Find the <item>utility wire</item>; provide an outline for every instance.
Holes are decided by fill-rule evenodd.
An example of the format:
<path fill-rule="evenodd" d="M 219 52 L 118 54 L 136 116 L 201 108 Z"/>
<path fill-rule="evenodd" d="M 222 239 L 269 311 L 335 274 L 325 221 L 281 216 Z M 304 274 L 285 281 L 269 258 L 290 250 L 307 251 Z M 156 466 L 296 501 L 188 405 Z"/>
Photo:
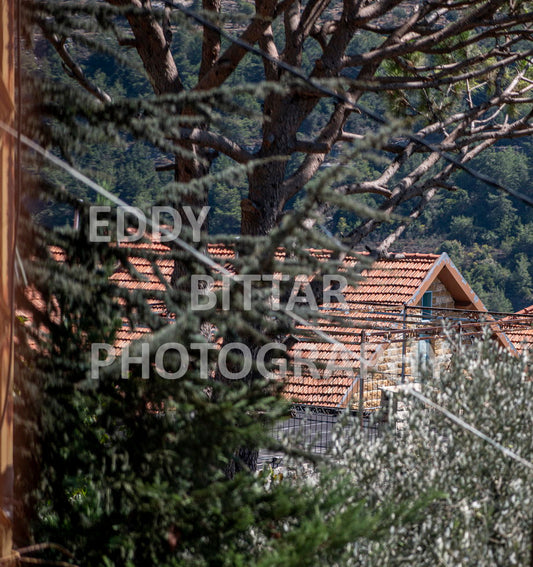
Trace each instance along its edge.
<path fill-rule="evenodd" d="M 533 471 L 533 464 L 516 453 L 505 447 L 478 429 L 471 425 L 442 406 L 434 402 L 408 384 L 400 386 L 400 388 L 410 395 L 411 395 L 442 414 L 462 428 L 468 431 L 494 447 L 507 456 Z"/>
<path fill-rule="evenodd" d="M 2 121 L 0 121 L 0 128 L 16 139 L 19 135 L 22 143 L 52 163 L 64 170 L 96 192 L 118 206 L 123 208 L 130 207 L 127 203 L 104 188 L 67 163 L 24 135 L 19 133 Z M 182 239 L 169 231 L 164 227 L 153 223 L 151 219 L 144 217 L 145 224 L 171 238 L 176 244 L 189 253 L 202 263 L 235 281 L 237 275 L 197 250 Z M 289 310 L 283 309 L 284 313 L 298 323 L 309 326 L 322 339 L 345 350 L 353 359 L 363 360 L 355 355 L 342 343 L 319 329 L 317 325 L 306 320 Z"/>
<path fill-rule="evenodd" d="M 97 193 L 106 198 L 118 206 L 123 207 L 130 207 L 127 203 L 104 188 L 67 163 L 22 134 L 20 135 L 20 141 L 24 144 L 57 166 L 63 169 L 72 176 L 85 184 Z M 145 218 L 147 225 L 154 229 L 160 231 L 163 235 L 171 237 L 180 247 L 195 257 L 199 261 L 231 279 L 235 279 L 235 274 L 220 264 L 214 261 L 206 255 L 197 250 L 180 238 L 171 233 L 162 226 L 154 225 L 150 218 Z M 368 360 L 356 355 L 341 342 L 321 330 L 317 324 L 306 320 L 290 310 L 283 309 L 283 312 L 299 324 L 309 327 L 312 332 L 327 342 L 337 346 L 349 353 L 351 357 L 364 363 L 369 364 Z M 0 121 L 0 128 L 16 139 L 19 137 L 17 132 L 2 121 Z"/>
<path fill-rule="evenodd" d="M 359 103 L 354 103 L 345 96 L 322 84 L 318 81 L 307 76 L 302 70 L 287 63 L 227 32 L 222 28 L 203 16 L 170 0 L 163 0 L 164 4 L 179 11 L 199 24 L 219 34 L 232 43 L 272 63 L 308 84 L 319 92 L 333 98 L 337 101 L 347 105 L 365 115 L 383 126 L 387 126 L 388 122 L 383 116 L 365 107 Z M 494 188 L 498 189 L 533 207 L 533 198 L 515 190 L 480 172 L 463 163 L 453 155 L 447 153 L 414 133 L 406 133 L 405 137 L 412 142 L 422 145 L 427 149 L 438 154 L 444 159 L 479 180 Z"/>
<path fill-rule="evenodd" d="M 163 0 L 166 5 L 178 10 L 201 25 L 216 32 L 231 42 L 256 55 L 267 60 L 305 82 L 319 92 L 347 105 L 382 125 L 388 125 L 386 119 L 358 103 L 354 103 L 346 97 L 308 77 L 299 69 L 288 64 L 252 45 L 232 35 L 202 16 L 170 0 Z M 127 207 L 127 203 L 114 195 L 84 175 L 25 136 L 15 131 L 2 121 L 0 121 L 0 128 L 56 165 L 60 167 L 101 195 L 105 197 L 118 206 Z M 529 206 L 533 206 L 533 198 L 512 189 L 488 176 L 477 171 L 415 134 L 407 132 L 406 136 L 410 141 L 421 145 L 430 151 L 438 154 L 444 159 L 479 180 L 516 198 Z M 406 391 L 445 415 L 459 425 L 492 445 L 510 457 L 533 470 L 533 464 L 506 448 L 463 420 L 408 386 Z M 172 235 L 177 244 L 200 261 L 232 279 L 234 274 L 181 239 Z M 312 324 L 289 310 L 283 311 L 300 324 L 309 325 L 316 334 L 328 342 L 347 350 L 344 344 L 325 333 Z M 172 234 L 161 226 L 156 228 L 166 236 Z M 154 228 L 150 219 L 146 219 L 148 225 Z M 353 352 L 349 351 L 352 357 Z"/>
<path fill-rule="evenodd" d="M 14 138 L 19 137 L 21 143 L 27 146 L 83 183 L 118 206 L 127 207 L 127 203 L 114 195 L 62 160 L 25 136 L 14 130 L 2 121 L 0 121 L 0 128 Z M 533 464 L 516 454 L 460 418 L 413 389 L 410 385 L 402 387 L 407 392 L 443 414 L 458 425 L 492 445 L 506 455 L 532 470 Z M 155 227 L 166 236 L 174 236 L 176 243 L 185 250 L 189 252 L 201 262 L 224 274 L 233 279 L 236 275 L 231 272 L 194 248 L 178 237 L 173 235 L 162 226 Z M 329 343 L 340 346 L 354 358 L 359 359 L 361 363 L 366 364 L 370 361 L 357 356 L 342 343 L 319 330 L 312 325 L 312 330 Z M 283 311 L 300 324 L 310 324 L 306 320 L 288 310 Z M 360 379 L 359 375 L 354 379 L 351 389 L 357 384 Z M 145 219 L 148 225 L 154 228 L 154 223 L 149 219 Z"/>

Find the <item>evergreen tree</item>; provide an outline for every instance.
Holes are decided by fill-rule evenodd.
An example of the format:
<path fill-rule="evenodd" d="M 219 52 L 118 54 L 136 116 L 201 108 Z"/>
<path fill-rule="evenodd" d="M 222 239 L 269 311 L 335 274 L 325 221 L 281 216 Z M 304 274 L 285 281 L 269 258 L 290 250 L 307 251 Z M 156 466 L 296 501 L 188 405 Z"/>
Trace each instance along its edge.
<path fill-rule="evenodd" d="M 253 289 L 252 310 L 245 308 L 243 288 L 232 283 L 232 311 L 193 309 L 187 282 L 192 274 L 221 275 L 185 250 L 173 247 L 163 259 L 181 264 L 185 276 L 172 288 L 154 267 L 165 292 L 132 290 L 109 277 L 118 271 L 141 281 L 132 257 L 136 256 L 155 267 L 162 257 L 150 247 L 135 249 L 95 240 L 90 230 L 91 206 L 110 202 L 29 150 L 26 154 L 19 233 L 25 279 L 19 280 L 18 307 L 16 397 L 16 540 L 19 546 L 53 541 L 74 554 L 74 561 L 86 565 L 289 565 L 341 561 L 359 538 L 379 538 L 392 523 L 412 522 L 427 499 L 395 504 L 383 511 L 371 511 L 357 495 L 357 489 L 336 476 L 335 466 L 325 474 L 320 493 L 304 479 L 279 479 L 268 470 L 256 475 L 240 457 L 239 448 L 270 448 L 297 454 L 273 441 L 267 433 L 288 407 L 280 398 L 278 382 L 260 380 L 255 368 L 253 380 L 214 381 L 217 349 L 209 352 L 207 373 L 202 357 L 192 345 L 220 339 L 259 346 L 291 332 L 292 320 L 269 309 L 269 288 Z M 95 177 L 114 194 L 129 198 L 146 146 L 131 141 L 142 140 L 164 152 L 174 145 L 167 140 L 169 104 L 190 109 L 185 120 L 200 121 L 210 106 L 227 113 L 234 111 L 232 93 L 214 91 L 197 97 L 194 93 L 177 100 L 123 98 L 116 102 L 79 93 L 40 65 L 33 60 L 25 81 L 27 102 L 25 133 Z M 240 240 L 233 263 L 236 272 L 316 274 L 320 266 L 306 250 L 308 245 L 335 247 L 339 255 L 343 246 L 302 228 L 326 184 L 319 184 L 302 200 L 300 209 L 268 238 Z M 93 379 L 94 345 L 113 345 L 124 328 L 149 333 L 149 376 L 141 364 L 132 364 L 124 374 L 118 362 Z M 166 379 L 158 373 L 156 354 L 161 345 L 183 344 L 190 362 L 180 379 Z M 155 175 L 144 175 L 147 185 L 137 199 L 180 206 L 178 196 L 199 189 L 198 179 L 185 184 L 151 188 Z M 244 169 L 225 168 L 200 183 L 229 182 L 243 177 Z M 106 159 L 121 146 L 136 164 L 132 167 Z M 69 53 L 54 34 L 61 32 L 40 21 L 69 66 Z M 67 5 L 64 12 L 53 12 L 67 28 L 76 16 Z M 183 361 L 170 355 L 164 360 L 167 372 L 177 371 Z M 180 235 L 191 245 L 205 250 L 207 235 L 198 244 L 187 229 Z M 292 252 L 290 261 L 280 264 L 275 255 L 280 245 Z M 62 550 L 55 547 L 45 550 L 47 560 L 65 560 Z M 340 260 L 336 257 L 321 269 L 335 273 Z M 229 365 L 243 365 L 242 358 L 229 356 Z M 109 233 L 114 234 L 117 219 L 111 214 Z M 144 347 L 132 344 L 131 356 Z M 86 30 L 85 39 L 90 45 L 94 37 Z M 90 6 L 98 14 L 102 6 Z"/>
<path fill-rule="evenodd" d="M 258 379 L 256 367 L 247 380 L 227 382 L 211 379 L 216 370 L 216 350 L 210 350 L 208 376 L 198 353 L 189 345 L 216 339 L 259 347 L 294 330 L 294 322 L 269 308 L 269 286 L 253 289 L 251 311 L 245 307 L 243 287 L 232 283 L 232 311 L 191 309 L 190 274 L 205 274 L 221 280 L 216 270 L 176 246 L 164 257 L 181 269 L 157 297 L 118 286 L 108 276 L 118 268 L 137 279 L 131 251 L 117 245 L 91 242 L 87 221 L 95 196 L 77 182 L 27 155 L 20 235 L 27 287 L 20 282 L 17 377 L 17 542 L 54 541 L 67 547 L 86 565 L 286 565 L 349 562 L 362 544 L 411 525 L 433 491 L 381 500 L 377 511 L 342 465 L 326 464 L 319 470 L 320 490 L 298 479 L 279 479 L 267 472 L 256 476 L 245 465 L 238 450 L 274 446 L 266 432 L 286 409 L 275 384 Z M 372 231 L 405 201 L 429 194 L 437 187 L 428 181 L 436 155 L 411 142 L 405 145 L 395 128 L 379 133 L 355 117 L 351 101 L 322 101 L 324 92 L 294 80 L 270 62 L 241 69 L 247 50 L 223 43 L 217 31 L 204 24 L 201 52 L 194 44 L 191 25 L 179 13 L 130 2 L 31 2 L 26 5 L 26 38 L 34 38 L 36 51 L 28 55 L 26 134 L 109 186 L 112 192 L 143 205 L 196 206 L 212 201 L 231 218 L 241 191 L 222 193 L 221 186 L 238 187 L 245 177 L 247 195 L 241 202 L 241 239 L 220 239 L 237 250 L 231 264 L 236 273 L 318 275 L 337 272 L 346 245 L 307 226 L 327 215 L 330 204 L 352 215 L 352 242 Z M 517 62 L 525 56 L 518 43 L 532 14 L 520 6 L 475 2 L 439 13 L 439 3 L 411 13 L 406 28 L 386 2 L 356 7 L 346 2 L 341 15 L 307 6 L 258 2 L 254 14 L 245 13 L 243 38 L 269 51 L 284 36 L 284 62 L 296 65 L 353 100 L 393 87 L 389 104 L 400 110 L 413 107 L 423 118 L 419 128 L 442 126 L 448 105 L 455 109 L 463 94 L 435 99 L 435 106 L 418 90 L 412 98 L 400 94 L 406 87 L 434 72 L 433 58 L 443 67 L 434 91 L 447 82 L 463 84 L 449 58 L 464 49 L 474 77 L 498 75 L 492 107 L 517 94 L 512 81 L 524 71 L 518 63 L 513 77 L 499 76 L 506 68 L 506 52 L 499 49 L 499 26 L 512 34 Z M 92 346 L 97 343 L 113 344 L 125 322 L 137 331 L 150 330 L 150 362 L 161 344 L 186 344 L 191 366 L 179 380 L 162 379 L 151 364 L 147 379 L 136 364 L 124 378 L 118 365 L 109 367 L 97 381 L 90 378 Z M 369 133 L 361 145 L 334 157 L 343 166 L 366 150 L 392 151 L 394 158 L 376 180 L 361 179 L 360 172 L 378 171 L 361 162 L 348 183 L 341 167 L 319 169 L 335 144 L 359 138 L 359 130 Z M 174 160 L 175 183 L 145 170 L 144 164 L 157 154 Z M 176 31 L 183 41 L 183 74 L 178 73 L 169 42 Z M 448 135 L 438 143 L 459 153 L 475 141 Z M 368 191 L 379 198 L 380 213 L 351 196 Z M 321 264 L 306 251 L 310 247 L 332 249 L 332 260 Z M 489 121 L 484 133 L 493 142 L 510 132 Z M 357 31 L 364 31 L 364 51 L 347 52 Z M 508 128 L 521 136 L 531 129 L 521 115 Z M 55 49 L 56 60 L 33 56 L 45 42 Z M 181 236 L 196 249 L 205 250 L 208 234 L 198 244 L 187 229 Z M 134 252 L 153 265 L 161 258 L 149 248 Z M 443 185 L 455 168 L 443 167 L 432 179 Z M 350 58 L 352 77 L 341 76 L 340 56 Z M 217 152 L 230 156 L 235 165 L 216 167 Z M 313 38 L 321 48 L 316 58 L 303 49 Z M 115 47 L 134 47 L 144 66 Z M 480 102 L 472 116 L 479 121 L 489 109 Z M 375 62 L 364 62 L 373 45 L 380 49 Z M 71 226 L 76 209 L 83 219 L 79 231 Z M 287 35 L 275 28 L 283 10 Z M 284 264 L 275 259 L 280 246 L 289 254 Z M 216 2 L 202 5 L 211 16 L 218 12 Z M 159 301 L 166 319 L 153 312 L 153 300 Z M 480 49 L 495 57 L 492 67 L 479 54 Z M 120 148 L 124 157 L 112 162 L 106 158 Z M 176 371 L 181 361 L 169 356 L 168 368 Z M 328 111 L 326 120 L 313 114 L 320 105 Z M 229 233 L 235 226 L 228 221 L 217 228 Z M 468 126 L 452 121 L 452 127 L 467 133 Z M 412 43 L 400 41 L 408 32 L 416 35 Z M 299 139 L 300 127 L 314 139 Z M 229 364 L 238 366 L 244 360 L 233 356 Z M 70 78 L 57 73 L 64 65 Z M 353 283 L 358 273 L 345 273 Z M 228 22 L 239 30 L 242 22 Z"/>

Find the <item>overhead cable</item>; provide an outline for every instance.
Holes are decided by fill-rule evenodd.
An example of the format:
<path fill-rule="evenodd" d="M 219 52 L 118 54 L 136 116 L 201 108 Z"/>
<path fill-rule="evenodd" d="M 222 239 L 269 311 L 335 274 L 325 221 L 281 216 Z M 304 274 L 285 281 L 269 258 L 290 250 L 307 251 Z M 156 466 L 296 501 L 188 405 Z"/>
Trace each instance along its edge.
<path fill-rule="evenodd" d="M 532 463 L 493 439 L 475 427 L 465 421 L 442 406 L 434 402 L 421 393 L 414 389 L 412 385 L 408 384 L 399 387 L 408 394 L 418 399 L 425 404 L 439 412 L 458 425 L 491 445 L 508 457 L 518 462 L 529 469 L 533 471 L 533 463 Z"/>
<path fill-rule="evenodd" d="M 20 133 L 20 139 L 22 143 L 49 161 L 62 169 L 100 195 L 106 198 L 117 206 L 124 208 L 131 207 L 124 201 L 95 182 L 63 160 L 24 135 Z M 169 238 L 184 250 L 188 252 L 199 261 L 236 282 L 236 275 L 232 272 L 206 255 L 199 251 L 179 237 L 169 231 L 165 227 L 153 223 L 151 219 L 145 217 L 146 224 Z M 327 342 L 340 347 L 357 360 L 363 360 L 358 356 L 354 355 L 344 344 L 320 330 L 317 325 L 306 320 L 290 310 L 283 309 L 284 313 L 298 323 L 310 326 L 314 333 Z M 19 136 L 16 131 L 0 119 L 0 129 L 3 130 L 15 139 Z"/>

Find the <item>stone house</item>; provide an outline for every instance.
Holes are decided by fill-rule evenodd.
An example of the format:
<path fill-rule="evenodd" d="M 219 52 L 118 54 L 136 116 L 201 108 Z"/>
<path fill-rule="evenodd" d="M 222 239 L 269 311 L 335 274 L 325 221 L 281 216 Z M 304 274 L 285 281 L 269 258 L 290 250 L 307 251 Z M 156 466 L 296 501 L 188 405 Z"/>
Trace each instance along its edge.
<path fill-rule="evenodd" d="M 298 377 L 290 375 L 286 378 L 285 395 L 300 405 L 337 409 L 352 408 L 372 412 L 381 406 L 383 389 L 405 382 L 421 380 L 425 371 L 439 372 L 448 362 L 452 353 L 445 335 L 456 335 L 455 341 L 469 341 L 481 332 L 481 322 L 487 322 L 497 343 L 515 353 L 515 348 L 446 254 L 439 255 L 427 254 L 402 254 L 390 259 L 377 260 L 369 269 L 362 270 L 362 280 L 357 287 L 347 287 L 344 293 L 349 307 L 343 312 L 344 326 L 334 327 L 325 323 L 320 327 L 330 335 L 337 338 L 353 355 L 350 362 L 352 374 L 338 370 L 326 379 L 312 376 L 310 372 Z M 300 355 L 317 358 L 326 364 L 335 354 L 330 343 L 306 338 L 304 343 L 298 343 L 292 349 Z M 358 262 L 356 258 L 347 257 L 344 261 L 348 265 Z"/>
<path fill-rule="evenodd" d="M 357 287 L 347 286 L 342 292 L 347 304 L 320 304 L 320 315 L 315 323 L 319 330 L 344 346 L 334 345 L 316 336 L 311 327 L 299 326 L 287 342 L 289 356 L 299 361 L 298 372 L 289 369 L 282 378 L 284 396 L 300 407 L 337 411 L 349 408 L 369 413 L 380 408 L 383 389 L 403 382 L 420 380 L 423 369 L 438 372 L 452 355 L 445 339 L 446 332 L 457 332 L 457 340 L 468 341 L 481 332 L 480 321 L 487 321 L 497 343 L 515 353 L 515 348 L 446 254 L 398 254 L 388 259 L 379 259 L 361 273 L 362 279 Z M 135 277 L 121 268 L 110 277 L 117 285 L 152 297 L 153 309 L 158 313 L 158 298 L 166 289 L 147 258 L 131 254 L 129 259 L 139 276 Z M 163 255 L 170 249 L 155 238 L 151 243 L 136 243 L 131 249 L 161 254 L 162 259 L 157 261 L 158 271 L 169 284 L 174 262 Z M 146 328 L 131 328 L 126 324 L 117 333 L 117 347 L 121 348 L 133 340 L 141 339 L 150 330 Z M 234 256 L 233 249 L 220 245 L 209 245 L 208 254 L 222 264 Z M 345 268 L 354 268 L 359 260 L 356 256 L 346 256 L 341 263 Z M 320 260 L 327 261 L 331 253 L 326 250 L 310 250 L 311 254 Z M 333 324 L 329 316 L 338 322 Z"/>
<path fill-rule="evenodd" d="M 283 382 L 283 394 L 292 404 L 291 417 L 281 427 L 287 431 L 303 429 L 317 451 L 325 450 L 331 438 L 331 430 L 339 415 L 347 410 L 357 414 L 368 426 L 373 415 L 387 403 L 396 385 L 423 380 L 427 372 L 440 372 L 448 363 L 454 352 L 446 336 L 453 336 L 456 343 L 470 341 L 482 333 L 482 326 L 488 326 L 496 343 L 514 353 L 522 349 L 524 337 L 531 341 L 533 330 L 516 323 L 533 316 L 531 309 L 497 320 L 488 311 L 447 255 L 407 253 L 376 260 L 361 272 L 361 280 L 356 287 L 348 286 L 341 290 L 346 303 L 322 303 L 314 325 L 299 325 L 286 341 L 289 357 L 294 362 L 284 374 L 275 377 Z M 128 258 L 136 276 L 119 266 L 109 279 L 130 292 L 143 293 L 155 314 L 170 320 L 173 315 L 166 312 L 162 298 L 170 282 L 174 261 L 168 257 L 169 248 L 156 237 L 149 242 L 130 243 Z M 117 331 L 115 348 L 119 351 L 135 340 L 145 340 L 150 331 L 148 327 L 132 327 L 125 319 L 123 326 Z M 234 256 L 233 248 L 221 245 L 208 245 L 208 255 L 225 266 Z M 339 267 L 339 272 L 356 266 L 363 255 L 345 256 Z M 309 250 L 310 254 L 324 262 L 331 258 L 329 250 Z M 64 261 L 60 250 L 52 250 L 58 261 Z M 316 329 L 329 338 L 331 343 L 316 334 Z"/>

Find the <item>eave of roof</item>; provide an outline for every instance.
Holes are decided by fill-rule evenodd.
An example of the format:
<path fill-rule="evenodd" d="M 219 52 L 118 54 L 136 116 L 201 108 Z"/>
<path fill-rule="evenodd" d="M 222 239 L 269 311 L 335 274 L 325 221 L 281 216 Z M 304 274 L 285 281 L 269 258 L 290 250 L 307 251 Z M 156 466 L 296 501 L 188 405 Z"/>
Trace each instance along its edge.
<path fill-rule="evenodd" d="M 443 283 L 456 302 L 458 308 L 468 310 L 473 310 L 486 313 L 488 310 L 478 296 L 473 290 L 446 253 L 442 253 L 438 258 L 422 283 L 407 305 L 418 305 L 424 295 L 437 277 Z M 514 354 L 517 354 L 515 347 L 503 331 L 496 327 L 494 333 L 500 344 Z M 487 315 L 487 322 L 495 321 L 492 316 Z"/>

